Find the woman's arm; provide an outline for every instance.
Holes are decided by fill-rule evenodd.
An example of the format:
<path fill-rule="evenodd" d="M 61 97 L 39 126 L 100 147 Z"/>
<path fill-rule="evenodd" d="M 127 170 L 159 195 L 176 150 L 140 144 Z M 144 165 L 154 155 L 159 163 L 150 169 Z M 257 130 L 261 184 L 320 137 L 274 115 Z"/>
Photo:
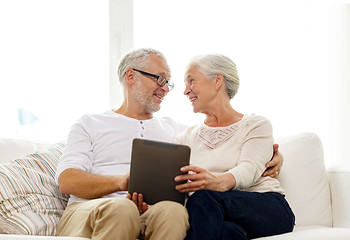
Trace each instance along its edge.
<path fill-rule="evenodd" d="M 187 181 L 186 183 L 176 186 L 176 189 L 181 192 L 191 192 L 203 189 L 218 191 L 227 191 L 232 189 L 235 187 L 236 183 L 234 176 L 230 173 L 226 173 L 217 175 L 211 173 L 205 169 L 195 166 L 186 166 L 179 169 L 183 172 L 189 172 L 186 174 L 175 177 L 175 181 L 179 182 L 182 181 Z"/>
<path fill-rule="evenodd" d="M 272 134 L 272 127 L 270 121 L 265 118 L 260 116 L 255 116 L 257 117 L 252 118 L 245 127 L 246 134 L 245 134 L 242 146 L 240 148 L 240 152 L 239 159 L 236 166 L 228 171 L 235 177 L 236 183 L 235 188 L 240 189 L 246 189 L 250 187 L 261 177 L 263 173 L 266 169 L 266 165 L 271 159 L 273 155 L 273 144 L 274 142 Z"/>

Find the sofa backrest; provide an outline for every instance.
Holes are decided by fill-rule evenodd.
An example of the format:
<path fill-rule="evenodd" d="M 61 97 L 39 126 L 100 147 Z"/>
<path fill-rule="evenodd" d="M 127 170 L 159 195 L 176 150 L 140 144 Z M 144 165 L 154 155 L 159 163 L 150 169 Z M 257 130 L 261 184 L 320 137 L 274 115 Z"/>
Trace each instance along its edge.
<path fill-rule="evenodd" d="M 330 190 L 325 167 L 323 149 L 321 141 L 317 135 L 313 133 L 303 133 L 275 140 L 280 145 L 279 149 L 284 158 L 284 161 L 279 178 L 282 186 L 286 191 L 286 198 L 294 212 L 297 226 L 306 226 L 311 225 L 332 227 L 332 214 Z"/>
<path fill-rule="evenodd" d="M 303 226 L 314 225 L 331 227 L 332 223 L 332 215 L 330 191 L 324 164 L 323 151 L 322 143 L 317 135 L 313 133 L 302 133 L 296 135 L 280 138 L 275 141 L 280 145 L 279 149 L 284 158 L 284 161 L 279 178 L 282 186 L 286 191 L 286 197 L 296 217 L 296 225 Z M 0 164 L 10 160 L 48 148 L 51 144 L 30 142 L 30 141 L 0 138 Z"/>
<path fill-rule="evenodd" d="M 47 149 L 50 145 L 49 143 L 42 143 L 36 142 L 17 139 L 0 138 L 0 164 L 14 159 L 17 158 L 26 156 L 26 155 L 34 153 L 38 151 Z"/>

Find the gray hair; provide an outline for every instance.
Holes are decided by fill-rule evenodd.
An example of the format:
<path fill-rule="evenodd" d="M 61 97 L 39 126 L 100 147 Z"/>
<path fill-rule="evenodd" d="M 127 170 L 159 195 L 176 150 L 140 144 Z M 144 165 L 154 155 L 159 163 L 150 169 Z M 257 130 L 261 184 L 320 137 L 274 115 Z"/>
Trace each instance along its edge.
<path fill-rule="evenodd" d="M 165 56 L 159 51 L 154 49 L 148 48 L 140 48 L 142 49 L 137 49 L 130 52 L 123 57 L 120 62 L 118 69 L 118 74 L 119 80 L 122 84 L 124 82 L 124 78 L 128 69 L 133 68 L 146 67 L 149 62 L 147 61 L 148 57 L 152 54 L 154 54 L 166 60 Z"/>
<path fill-rule="evenodd" d="M 199 71 L 211 78 L 212 78 L 219 73 L 223 74 L 224 80 L 226 87 L 226 91 L 230 99 L 234 97 L 238 91 L 240 83 L 238 74 L 236 66 L 234 62 L 229 58 L 223 55 L 219 54 L 209 54 L 205 55 L 201 55 L 193 58 L 188 66 L 194 66 L 198 67 Z"/>

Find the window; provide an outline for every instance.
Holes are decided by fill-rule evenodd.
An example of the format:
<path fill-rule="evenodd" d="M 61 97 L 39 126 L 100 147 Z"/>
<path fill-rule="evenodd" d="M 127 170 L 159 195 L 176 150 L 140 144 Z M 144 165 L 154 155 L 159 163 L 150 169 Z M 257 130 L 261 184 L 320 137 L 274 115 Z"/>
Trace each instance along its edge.
<path fill-rule="evenodd" d="M 65 139 L 70 126 L 84 113 L 105 111 L 109 104 L 109 30 L 108 1 L 76 0 L 72 1 L 66 0 L 55 1 L 39 0 L 12 0 L 0 2 L 0 22 L 1 28 L 0 51 L 0 59 L 1 69 L 0 73 L 1 85 L 0 89 L 1 119 L 0 129 L 1 137 L 16 137 L 50 141 L 59 141 Z"/>
<path fill-rule="evenodd" d="M 350 4 L 330 4 L 331 0 L 253 0 L 249 1 L 239 0 L 190 0 L 167 1 L 157 0 L 111 0 L 107 1 L 75 0 L 48 1 L 44 0 L 14 0 L 0 2 L 0 23 L 2 34 L 0 41 L 0 102 L 1 110 L 0 131 L 1 137 L 16 137 L 52 141 L 59 141 L 66 138 L 69 128 L 82 114 L 101 112 L 111 107 L 117 107 L 123 101 L 116 74 L 119 58 L 132 48 L 151 47 L 160 50 L 167 56 L 172 72 L 175 88 L 166 98 L 158 115 L 167 115 L 181 122 L 192 124 L 202 121 L 203 116 L 192 113 L 191 105 L 183 95 L 184 85 L 183 80 L 184 68 L 191 57 L 198 54 L 216 52 L 225 54 L 234 60 L 237 65 L 241 81 L 241 86 L 237 95 L 232 101 L 233 108 L 242 113 L 254 112 L 269 118 L 273 124 L 275 137 L 283 136 L 305 131 L 313 131 L 320 136 L 325 148 L 326 159 L 349 159 L 349 111 L 348 95 L 349 35 L 349 14 Z"/>

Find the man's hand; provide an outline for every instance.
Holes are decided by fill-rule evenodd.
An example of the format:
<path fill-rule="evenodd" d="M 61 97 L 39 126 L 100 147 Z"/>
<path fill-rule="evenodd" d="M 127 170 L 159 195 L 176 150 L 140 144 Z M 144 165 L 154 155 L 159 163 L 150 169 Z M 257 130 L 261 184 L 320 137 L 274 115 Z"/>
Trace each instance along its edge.
<path fill-rule="evenodd" d="M 265 165 L 267 169 L 266 169 L 262 175 L 264 177 L 269 176 L 273 178 L 277 178 L 280 173 L 281 168 L 283 164 L 283 158 L 282 154 L 278 151 L 279 146 L 278 144 L 274 144 L 273 147 L 273 156 L 271 160 Z"/>
<path fill-rule="evenodd" d="M 128 199 L 133 201 L 136 205 L 138 208 L 140 216 L 141 215 L 145 212 L 147 211 L 149 206 L 148 207 L 147 203 L 143 202 L 143 195 L 141 194 L 139 194 L 135 192 L 132 195 L 132 197 L 130 193 L 127 194 L 127 197 Z"/>
<path fill-rule="evenodd" d="M 127 175 L 122 176 L 119 180 L 119 189 L 122 191 L 126 191 L 128 190 L 129 178 L 129 173 L 125 174 Z"/>

